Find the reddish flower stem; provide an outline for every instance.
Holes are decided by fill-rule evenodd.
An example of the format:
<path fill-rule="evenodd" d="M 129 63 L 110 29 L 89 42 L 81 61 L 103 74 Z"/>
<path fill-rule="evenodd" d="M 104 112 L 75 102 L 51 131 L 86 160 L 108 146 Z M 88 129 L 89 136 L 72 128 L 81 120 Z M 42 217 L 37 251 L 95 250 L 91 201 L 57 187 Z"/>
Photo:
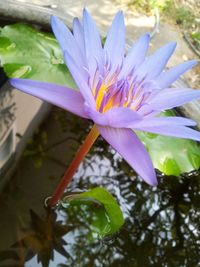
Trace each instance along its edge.
<path fill-rule="evenodd" d="M 74 158 L 69 166 L 60 182 L 57 187 L 53 195 L 50 199 L 49 201 L 49 205 L 52 207 L 55 206 L 62 196 L 66 188 L 70 182 L 73 177 L 74 174 L 78 168 L 80 164 L 89 151 L 95 141 L 99 135 L 98 129 L 97 128 L 95 124 L 90 131 L 84 142 L 79 149 L 76 154 Z"/>

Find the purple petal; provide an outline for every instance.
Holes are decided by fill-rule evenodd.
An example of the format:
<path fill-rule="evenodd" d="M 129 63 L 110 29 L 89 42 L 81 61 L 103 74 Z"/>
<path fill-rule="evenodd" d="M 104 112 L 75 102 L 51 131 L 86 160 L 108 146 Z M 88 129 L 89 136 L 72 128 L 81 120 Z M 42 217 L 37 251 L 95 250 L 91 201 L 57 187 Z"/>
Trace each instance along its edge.
<path fill-rule="evenodd" d="M 149 45 L 150 39 L 150 35 L 148 34 L 144 34 L 132 47 L 129 51 L 124 61 L 123 68 L 119 76 L 119 79 L 123 77 L 123 76 L 127 76 L 133 69 L 135 67 L 139 65 L 144 61 Z"/>
<path fill-rule="evenodd" d="M 61 20 L 54 16 L 52 16 L 51 19 L 51 26 L 55 36 L 64 54 L 64 51 L 68 51 L 75 61 L 77 60 L 79 63 L 80 64 L 84 65 L 85 64 L 85 60 L 84 55 L 81 51 L 74 37 L 70 31 L 66 26 Z"/>
<path fill-rule="evenodd" d="M 81 22 L 78 18 L 74 18 L 73 23 L 73 34 L 76 41 L 79 46 L 79 47 L 82 51 L 84 54 L 85 50 L 84 35 L 83 26 Z"/>
<path fill-rule="evenodd" d="M 107 35 L 106 40 L 104 47 L 104 51 L 105 51 L 108 57 L 109 61 L 111 61 L 112 65 L 112 68 L 115 69 L 119 63 L 120 62 L 121 62 L 124 55 L 125 47 L 125 29 L 123 13 L 121 11 L 116 14 L 111 26 L 109 30 Z"/>
<path fill-rule="evenodd" d="M 140 78 L 141 77 L 147 76 L 149 79 L 154 78 L 162 72 L 164 68 L 175 49 L 176 45 L 176 43 L 172 42 L 174 43 L 170 43 L 162 47 L 158 50 L 152 55 L 145 60 L 139 68 L 137 74 Z"/>
<path fill-rule="evenodd" d="M 57 106 L 69 111 L 79 116 L 86 118 L 88 118 L 87 114 L 85 113 L 84 106 L 84 100 L 82 96 L 79 92 L 66 87 L 54 84 L 46 83 L 32 80 L 24 79 L 20 79 L 14 78 L 9 80 L 12 86 L 24 92 L 32 95 L 50 103 Z"/>
<path fill-rule="evenodd" d="M 110 126 L 116 128 L 130 128 L 129 125 L 134 123 L 135 122 L 142 120 L 142 117 L 136 112 L 135 111 L 128 108 L 112 108 L 107 111 L 108 112 L 102 113 L 101 113 L 93 109 L 92 109 L 88 106 L 86 106 L 85 109 L 88 115 L 96 124 L 104 126 Z"/>
<path fill-rule="evenodd" d="M 103 64 L 103 51 L 102 47 L 101 40 L 97 27 L 91 16 L 89 14 L 86 9 L 84 9 L 83 14 L 83 23 L 84 35 L 85 45 L 86 55 L 88 63 L 89 68 L 89 72 L 93 75 L 96 69 L 97 65 L 100 66 L 104 65 Z"/>
<path fill-rule="evenodd" d="M 136 129 L 143 127 L 153 127 L 166 126 L 170 125 L 175 127 L 178 126 L 195 126 L 196 124 L 196 122 L 190 119 L 181 117 L 177 117 L 173 116 L 175 117 L 148 117 L 140 121 L 136 121 L 132 122 L 131 128 L 138 128 Z"/>
<path fill-rule="evenodd" d="M 65 51 L 64 56 L 65 60 L 70 72 L 72 75 L 74 79 L 84 98 L 91 106 L 91 107 L 95 107 L 95 101 L 90 88 L 89 87 L 87 82 L 88 78 L 88 75 L 86 71 L 78 65 L 79 63 L 80 62 L 75 62 L 71 56 L 67 51 Z"/>
<path fill-rule="evenodd" d="M 197 61 L 193 60 L 191 60 L 178 65 L 162 73 L 157 77 L 155 81 L 161 89 L 169 87 L 174 81 L 175 81 L 183 74 L 197 64 Z"/>
<path fill-rule="evenodd" d="M 160 93 L 159 93 L 148 102 L 149 106 L 154 110 L 160 110 L 160 111 L 164 110 L 169 109 L 180 106 L 195 99 L 196 99 L 200 98 L 200 90 L 195 90 L 188 88 L 190 89 L 184 88 L 186 89 L 182 89 L 166 88 L 168 89 L 161 90 Z"/>
<path fill-rule="evenodd" d="M 119 153 L 142 178 L 149 184 L 153 186 L 157 185 L 157 181 L 155 172 L 151 159 L 144 146 L 133 131 L 129 129 L 117 128 L 105 127 L 96 125 L 99 131 L 102 136 L 115 150 L 119 152 Z"/>
<path fill-rule="evenodd" d="M 184 126 L 176 126 L 169 124 L 170 125 L 160 126 L 150 126 L 136 127 L 133 129 L 138 130 L 139 130 L 163 135 L 176 137 L 190 139 L 200 141 L 200 132 Z"/>

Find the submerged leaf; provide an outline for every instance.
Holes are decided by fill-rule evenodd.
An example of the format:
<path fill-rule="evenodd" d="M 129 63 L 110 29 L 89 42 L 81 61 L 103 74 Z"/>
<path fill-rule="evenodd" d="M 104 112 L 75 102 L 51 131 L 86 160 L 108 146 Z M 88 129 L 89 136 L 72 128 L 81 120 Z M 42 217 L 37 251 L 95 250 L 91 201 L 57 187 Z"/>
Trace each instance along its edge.
<path fill-rule="evenodd" d="M 186 139 L 182 139 L 154 134 L 150 134 L 145 132 L 137 132 L 137 134 L 142 141 L 145 145 L 150 155 L 153 162 L 155 168 L 156 168 L 162 172 L 167 175 L 173 175 L 177 176 L 182 173 L 189 172 L 196 170 L 200 168 L 200 150 L 197 142 L 190 140 Z M 162 113 L 162 116 L 173 116 L 176 114 L 172 110 Z"/>

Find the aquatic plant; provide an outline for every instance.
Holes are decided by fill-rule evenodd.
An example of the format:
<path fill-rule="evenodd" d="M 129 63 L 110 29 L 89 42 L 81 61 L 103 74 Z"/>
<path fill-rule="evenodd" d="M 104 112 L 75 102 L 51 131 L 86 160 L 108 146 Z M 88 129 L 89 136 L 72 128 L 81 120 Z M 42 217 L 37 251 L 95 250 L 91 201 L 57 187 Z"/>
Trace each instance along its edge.
<path fill-rule="evenodd" d="M 63 86 L 31 80 L 14 78 L 10 80 L 11 84 L 18 89 L 56 105 L 84 118 L 92 120 L 94 124 L 85 141 L 80 148 L 61 181 L 50 203 L 52 206 L 58 201 L 80 163 L 87 153 L 96 139 L 100 134 L 135 170 L 148 184 L 155 186 L 157 182 L 155 171 L 151 160 L 143 144 L 133 131 L 137 130 L 177 137 L 192 139 L 200 141 L 200 133 L 188 127 L 197 124 L 190 119 L 179 117 L 158 117 L 161 111 L 176 107 L 200 97 L 200 91 L 184 88 L 173 89 L 169 87 L 178 77 L 197 63 L 193 60 L 183 63 L 168 70 L 164 71 L 165 66 L 176 47 L 176 43 L 172 42 L 157 50 L 153 55 L 146 57 L 150 39 L 149 34 L 143 35 L 125 55 L 125 25 L 122 11 L 117 13 L 109 30 L 103 46 L 96 24 L 84 8 L 83 15 L 83 20 L 74 19 L 72 33 L 58 17 L 52 16 L 51 23 L 53 31 L 63 52 L 66 64 L 79 90 L 75 90 Z"/>

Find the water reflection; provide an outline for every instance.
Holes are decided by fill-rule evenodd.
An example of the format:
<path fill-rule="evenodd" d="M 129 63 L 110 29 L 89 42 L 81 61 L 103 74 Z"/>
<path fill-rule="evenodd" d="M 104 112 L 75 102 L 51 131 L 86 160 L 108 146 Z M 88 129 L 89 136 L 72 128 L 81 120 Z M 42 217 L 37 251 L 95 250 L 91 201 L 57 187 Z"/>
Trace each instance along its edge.
<path fill-rule="evenodd" d="M 200 232 L 199 228 L 200 220 L 200 173 L 196 172 L 176 178 L 171 176 L 165 177 L 158 173 L 159 184 L 157 188 L 151 188 L 139 179 L 129 167 L 103 140 L 99 139 L 73 179 L 69 191 L 85 190 L 101 185 L 107 188 L 118 200 L 124 212 L 126 222 L 120 232 L 113 236 L 107 237 L 102 240 L 90 241 L 90 227 L 84 215 L 89 211 L 83 207 L 75 207 L 61 208 L 56 211 L 46 210 L 43 206 L 43 201 L 45 197 L 51 194 L 59 178 L 81 142 L 88 131 L 88 122 L 82 120 L 55 108 L 40 130 L 36 133 L 35 138 L 30 140 L 23 158 L 15 175 L 0 197 L 1 218 L 0 227 L 1 240 L 0 245 L 0 267 L 7 266 L 13 266 L 74 267 L 86 267 L 93 266 L 97 267 L 172 266 L 198 266 L 199 262 Z"/>
<path fill-rule="evenodd" d="M 2 170 L 8 162 L 11 156 L 14 151 L 14 127 L 15 115 L 14 113 L 15 105 L 12 92 L 10 87 L 4 82 L 6 82 L 6 78 L 2 71 L 1 67 L 0 70 L 0 87 L 1 85 L 0 92 L 0 175 L 2 172 Z"/>

